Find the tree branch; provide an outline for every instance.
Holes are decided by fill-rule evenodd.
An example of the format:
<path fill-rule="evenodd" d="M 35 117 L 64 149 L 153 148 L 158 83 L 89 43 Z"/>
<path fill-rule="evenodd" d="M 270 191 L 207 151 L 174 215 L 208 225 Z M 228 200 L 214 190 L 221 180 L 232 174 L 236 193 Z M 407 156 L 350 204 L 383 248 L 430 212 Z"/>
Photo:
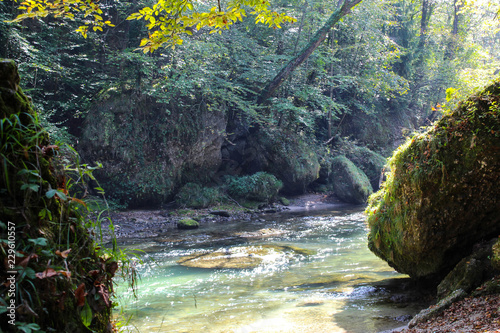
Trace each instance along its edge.
<path fill-rule="evenodd" d="M 361 2 L 363 0 L 344 0 L 343 4 L 335 10 L 328 20 L 325 23 L 322 28 L 319 29 L 306 47 L 284 67 L 281 70 L 273 79 L 268 82 L 258 98 L 258 104 L 262 104 L 273 95 L 276 90 L 289 76 L 292 72 L 306 60 L 325 39 L 329 30 L 343 17 L 349 13 L 351 9 Z"/>

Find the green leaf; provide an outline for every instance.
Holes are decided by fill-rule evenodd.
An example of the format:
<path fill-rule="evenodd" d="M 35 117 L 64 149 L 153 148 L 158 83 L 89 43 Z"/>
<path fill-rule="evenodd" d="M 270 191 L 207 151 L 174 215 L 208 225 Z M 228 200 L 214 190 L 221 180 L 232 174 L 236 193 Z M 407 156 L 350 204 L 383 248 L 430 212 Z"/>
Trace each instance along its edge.
<path fill-rule="evenodd" d="M 69 198 L 64 193 L 58 190 L 58 192 L 57 190 L 55 194 L 62 200 L 65 201 Z"/>
<path fill-rule="evenodd" d="M 29 242 L 33 243 L 33 245 L 46 246 L 48 245 L 48 240 L 45 238 L 39 237 L 41 238 L 33 239 L 28 239 Z"/>
<path fill-rule="evenodd" d="M 46 197 L 50 199 L 51 198 L 54 196 L 57 191 L 58 190 L 52 189 L 48 191 L 47 191 L 45 195 L 46 195 Z"/>
<path fill-rule="evenodd" d="M 83 307 L 80 312 L 80 316 L 83 324 L 87 327 L 89 327 L 92 321 L 92 311 L 87 301 L 85 301 L 85 305 Z"/>
<path fill-rule="evenodd" d="M 27 183 L 29 184 L 24 184 L 21 186 L 21 190 L 24 190 L 29 189 L 35 192 L 38 192 L 40 186 L 36 184 L 31 184 Z"/>

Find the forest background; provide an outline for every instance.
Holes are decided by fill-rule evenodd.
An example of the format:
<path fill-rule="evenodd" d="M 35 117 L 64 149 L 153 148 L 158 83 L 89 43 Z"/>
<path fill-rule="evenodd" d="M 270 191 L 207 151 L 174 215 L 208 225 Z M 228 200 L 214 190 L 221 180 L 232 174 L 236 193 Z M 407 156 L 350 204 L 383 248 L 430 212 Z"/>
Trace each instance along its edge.
<path fill-rule="evenodd" d="M 152 53 L 144 40 L 152 23 L 126 19 L 151 3 L 136 1 L 113 1 L 100 3 L 106 23 L 83 31 L 81 21 L 66 18 L 42 17 L 9 24 L 19 13 L 15 1 L 0 2 L 0 57 L 15 59 L 18 64 L 24 90 L 30 96 L 53 140 L 71 143 L 87 162 L 100 162 L 104 167 L 97 175 L 108 194 L 122 208 L 166 203 L 181 195 L 186 184 L 206 196 L 193 205 L 203 206 L 221 201 L 220 185 L 232 187 L 230 177 L 241 177 L 263 171 L 273 175 L 282 183 L 284 193 L 297 194 L 307 189 L 328 190 L 328 177 L 333 156 L 363 150 L 385 158 L 409 135 L 453 108 L 457 102 L 498 75 L 500 68 L 498 5 L 491 1 L 388 0 L 384 1 L 365 0 L 331 29 L 312 55 L 285 80 L 271 98 L 262 101 L 258 99 L 266 84 L 309 43 L 342 1 L 275 1 L 270 9 L 296 18 L 296 22 L 278 23 L 273 29 L 257 23 L 254 17 L 240 17 L 227 29 L 214 34 L 208 27 L 192 28 L 184 35 Z M 216 2 L 195 4 L 207 12 Z M 367 172 L 373 187 L 377 188 L 378 176 Z"/>

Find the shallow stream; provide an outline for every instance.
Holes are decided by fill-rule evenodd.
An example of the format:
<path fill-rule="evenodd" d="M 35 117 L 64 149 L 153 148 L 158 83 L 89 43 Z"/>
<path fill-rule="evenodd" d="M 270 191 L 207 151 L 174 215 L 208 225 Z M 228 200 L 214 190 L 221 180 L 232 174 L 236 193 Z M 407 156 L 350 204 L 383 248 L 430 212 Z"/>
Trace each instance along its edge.
<path fill-rule="evenodd" d="M 182 231 L 173 230 L 160 237 L 128 241 L 125 246 L 145 250 L 144 263 L 138 267 L 141 276 L 136 299 L 123 283 L 117 289 L 124 317 L 131 317 L 127 329 L 131 332 L 184 332 L 189 333 L 208 332 L 315 332 L 377 332 L 401 326 L 426 305 L 405 276 L 397 273 L 367 249 L 363 207 L 336 206 L 326 210 L 296 213 L 271 214 L 248 220 L 202 224 L 198 230 Z M 230 255 L 249 247 L 254 248 L 276 245 L 293 251 L 269 251 L 261 257 L 261 263 L 255 268 L 197 268 L 181 266 L 178 262 L 180 258 L 196 253 L 216 251 Z"/>

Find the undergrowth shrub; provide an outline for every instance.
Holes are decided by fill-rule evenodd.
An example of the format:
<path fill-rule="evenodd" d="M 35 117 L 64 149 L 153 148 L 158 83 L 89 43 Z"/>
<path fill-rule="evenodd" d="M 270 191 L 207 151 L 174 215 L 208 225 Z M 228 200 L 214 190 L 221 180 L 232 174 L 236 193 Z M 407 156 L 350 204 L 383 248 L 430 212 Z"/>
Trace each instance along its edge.
<path fill-rule="evenodd" d="M 228 194 L 233 197 L 238 198 L 261 201 L 268 202 L 274 199 L 282 188 L 284 184 L 274 176 L 265 172 L 258 172 L 252 175 L 242 176 L 226 176 L 224 181 L 226 185 Z"/>

